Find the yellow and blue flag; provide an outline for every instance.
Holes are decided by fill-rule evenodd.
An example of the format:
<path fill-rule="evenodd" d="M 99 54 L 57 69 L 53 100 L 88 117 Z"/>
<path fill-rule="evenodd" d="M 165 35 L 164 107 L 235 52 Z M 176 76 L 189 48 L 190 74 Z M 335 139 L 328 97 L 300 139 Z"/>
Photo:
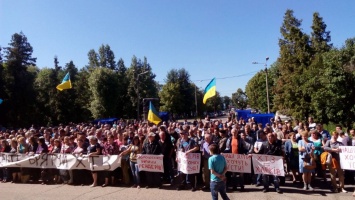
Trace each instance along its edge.
<path fill-rule="evenodd" d="M 158 124 L 162 121 L 159 117 L 159 116 L 155 108 L 151 102 L 150 100 L 149 108 L 148 117 L 148 121 L 153 123 L 157 125 Z"/>
<path fill-rule="evenodd" d="M 64 78 L 63 77 L 62 83 L 57 86 L 56 88 L 61 91 L 65 89 L 71 89 L 72 87 L 70 78 L 69 71 Z"/>
<path fill-rule="evenodd" d="M 206 104 L 207 99 L 208 99 L 216 95 L 216 81 L 214 77 L 206 87 L 204 91 L 203 103 Z"/>

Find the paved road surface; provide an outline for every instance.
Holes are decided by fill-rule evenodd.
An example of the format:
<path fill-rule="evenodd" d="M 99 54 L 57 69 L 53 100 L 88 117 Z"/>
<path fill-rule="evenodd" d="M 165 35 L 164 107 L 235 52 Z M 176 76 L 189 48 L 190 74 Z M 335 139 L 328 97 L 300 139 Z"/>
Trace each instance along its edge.
<path fill-rule="evenodd" d="M 0 183 L 0 199 L 3 200 L 13 199 L 24 200 L 38 200 L 42 199 L 59 200 L 80 200 L 103 199 L 108 199 L 137 200 L 141 199 L 148 200 L 152 199 L 157 200 L 185 200 L 189 199 L 200 200 L 207 200 L 211 199 L 210 193 L 201 191 L 192 192 L 188 190 L 184 191 L 177 191 L 173 188 L 166 186 L 162 189 L 151 188 L 149 189 L 142 188 L 142 189 L 119 187 L 99 187 L 91 188 L 87 186 L 51 185 L 29 184 L 22 184 Z M 284 200 L 291 199 L 315 200 L 336 199 L 344 200 L 351 199 L 355 199 L 352 195 L 353 188 L 350 186 L 346 187 L 350 193 L 330 193 L 329 190 L 321 190 L 316 188 L 316 192 L 307 192 L 302 190 L 300 185 L 299 188 L 282 186 L 283 194 L 278 194 L 273 191 L 266 193 L 262 193 L 261 188 L 250 185 L 246 185 L 246 192 L 236 192 L 228 193 L 229 198 L 232 200 L 243 199 L 241 200 L 254 199 L 268 199 L 273 200 L 280 199 Z"/>

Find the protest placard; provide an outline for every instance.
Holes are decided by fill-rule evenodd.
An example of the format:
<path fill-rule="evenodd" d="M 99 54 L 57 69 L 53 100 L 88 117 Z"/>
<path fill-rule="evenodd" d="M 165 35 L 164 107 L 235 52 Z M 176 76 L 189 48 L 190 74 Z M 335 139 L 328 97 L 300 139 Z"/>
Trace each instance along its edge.
<path fill-rule="evenodd" d="M 163 159 L 163 155 L 158 155 L 142 154 L 138 154 L 137 158 L 137 162 L 139 171 L 158 172 L 164 172 Z"/>
<path fill-rule="evenodd" d="M 250 173 L 251 173 L 251 158 L 250 158 L 246 155 L 240 154 L 224 153 L 220 155 L 222 155 L 225 157 L 227 164 L 227 171 L 231 172 Z"/>
<path fill-rule="evenodd" d="M 180 171 L 184 173 L 185 174 L 195 174 L 200 172 L 201 156 L 199 153 L 189 153 L 187 154 L 183 152 L 179 151 L 177 156 L 178 162 L 178 171 Z"/>
<path fill-rule="evenodd" d="M 353 170 L 355 170 L 355 146 L 340 146 L 341 152 L 339 153 L 340 161 L 340 165 L 342 169 Z"/>
<path fill-rule="evenodd" d="M 254 173 L 257 174 L 265 174 L 279 176 L 285 176 L 285 174 L 283 162 L 283 157 L 279 156 L 266 155 L 260 154 L 253 154 L 252 158 Z"/>
<path fill-rule="evenodd" d="M 85 169 L 94 171 L 109 170 L 111 171 L 121 166 L 120 163 L 120 157 L 117 155 L 104 156 L 104 155 L 88 157 L 89 156 L 82 156 L 70 154 L 38 154 L 30 155 L 22 154 L 0 153 L 0 167 L 13 167 L 36 168 L 54 168 L 67 170 L 76 169 Z"/>

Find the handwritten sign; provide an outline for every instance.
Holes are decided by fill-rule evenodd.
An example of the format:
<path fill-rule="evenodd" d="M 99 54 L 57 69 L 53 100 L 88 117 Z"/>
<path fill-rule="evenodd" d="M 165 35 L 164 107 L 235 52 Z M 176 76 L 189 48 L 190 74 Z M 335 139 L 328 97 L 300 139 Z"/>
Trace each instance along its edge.
<path fill-rule="evenodd" d="M 36 168 L 54 168 L 67 170 L 76 169 L 85 169 L 93 171 L 100 171 L 104 170 L 109 171 L 115 170 L 116 168 L 121 166 L 120 158 L 118 155 L 102 156 L 104 155 L 96 156 L 81 156 L 69 154 L 40 154 L 30 155 L 22 154 L 0 153 L 0 167 L 13 167 Z"/>
<path fill-rule="evenodd" d="M 140 154 L 137 156 L 137 160 L 138 168 L 140 171 L 157 172 L 164 172 L 163 159 L 163 155 L 156 155 L 144 154 Z"/>
<path fill-rule="evenodd" d="M 340 146 L 341 152 L 339 153 L 340 161 L 340 165 L 342 169 L 353 170 L 355 170 L 355 146 Z"/>
<path fill-rule="evenodd" d="M 186 154 L 183 152 L 179 151 L 177 156 L 178 162 L 178 171 L 180 171 L 184 173 L 185 174 L 193 174 L 200 173 L 201 155 L 202 154 L 196 153 L 192 153 Z"/>
<path fill-rule="evenodd" d="M 251 173 L 251 158 L 250 158 L 246 155 L 241 154 L 223 153 L 224 154 L 220 154 L 225 157 L 227 164 L 227 171 L 233 172 L 250 173 Z"/>
<path fill-rule="evenodd" d="M 279 176 L 285 176 L 283 161 L 283 159 L 281 156 L 263 155 L 258 154 L 254 154 L 252 157 L 253 167 L 255 175 L 256 174 L 265 174 Z"/>

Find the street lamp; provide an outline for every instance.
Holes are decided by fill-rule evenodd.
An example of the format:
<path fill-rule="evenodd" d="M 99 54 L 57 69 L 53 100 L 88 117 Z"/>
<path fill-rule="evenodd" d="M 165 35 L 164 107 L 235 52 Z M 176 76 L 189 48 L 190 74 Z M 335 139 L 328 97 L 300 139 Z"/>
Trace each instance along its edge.
<path fill-rule="evenodd" d="M 139 107 L 140 103 L 140 99 L 139 84 L 139 77 L 144 74 L 148 73 L 150 71 L 147 71 L 143 72 L 137 75 L 136 81 L 137 87 L 137 118 L 138 122 L 140 118 L 139 115 L 140 117 Z"/>
<path fill-rule="evenodd" d="M 267 66 L 267 62 L 269 59 L 269 57 L 266 57 L 265 63 L 256 62 L 252 62 L 252 64 L 264 64 L 265 68 L 266 80 L 266 89 L 267 101 L 268 113 L 270 113 L 270 107 L 269 98 L 268 83 L 268 77 Z"/>

